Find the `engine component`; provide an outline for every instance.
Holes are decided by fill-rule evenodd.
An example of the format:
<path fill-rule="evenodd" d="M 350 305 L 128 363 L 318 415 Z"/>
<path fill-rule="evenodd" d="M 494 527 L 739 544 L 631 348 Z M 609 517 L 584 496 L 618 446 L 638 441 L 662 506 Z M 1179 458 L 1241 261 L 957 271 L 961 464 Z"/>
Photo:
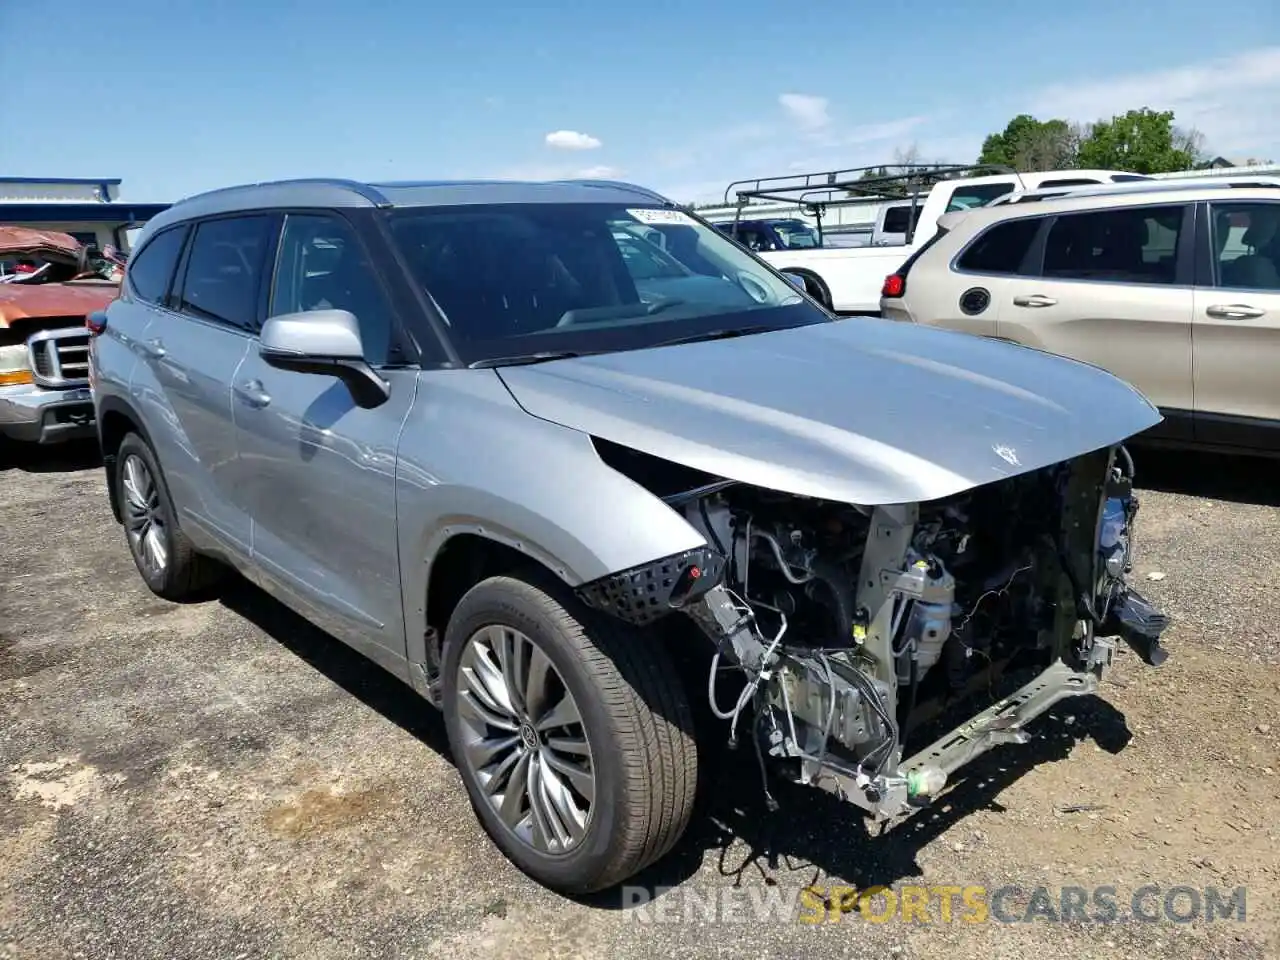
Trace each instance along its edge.
<path fill-rule="evenodd" d="M 893 588 L 904 599 L 905 627 L 899 627 L 903 614 L 899 611 L 892 630 L 895 645 L 893 650 L 900 684 L 907 684 L 912 680 L 911 661 L 915 662 L 917 680 L 940 659 L 942 650 L 951 632 L 955 590 L 955 581 L 938 559 L 932 556 L 914 560 L 898 579 Z"/>
<path fill-rule="evenodd" d="M 1167 620 L 1124 583 L 1131 564 L 1135 510 L 1130 459 L 1118 448 L 969 490 L 945 501 L 860 508 L 734 485 L 709 484 L 675 497 L 685 518 L 707 538 L 709 556 L 668 558 L 658 571 L 638 570 L 611 580 L 604 599 L 618 607 L 620 591 L 641 617 L 679 607 L 717 644 L 707 685 L 712 712 L 728 722 L 733 745 L 743 713 L 754 713 L 754 743 L 768 784 L 766 757 L 781 762 L 791 778 L 830 789 L 883 817 L 903 812 L 935 798 L 955 768 L 998 743 L 1026 741 L 1025 724 L 1063 697 L 1088 693 L 1109 665 L 1115 642 L 1094 632 L 1112 626 L 1153 663 L 1164 657 L 1158 641 Z M 1041 666 L 1040 676 L 907 760 L 903 740 L 959 697 L 986 690 L 1013 661 Z M 717 704 L 717 679 L 732 666 L 746 678 L 732 706 Z M 690 587 L 683 569 L 691 559 L 718 579 Z M 657 582 L 656 601 L 645 591 Z"/>

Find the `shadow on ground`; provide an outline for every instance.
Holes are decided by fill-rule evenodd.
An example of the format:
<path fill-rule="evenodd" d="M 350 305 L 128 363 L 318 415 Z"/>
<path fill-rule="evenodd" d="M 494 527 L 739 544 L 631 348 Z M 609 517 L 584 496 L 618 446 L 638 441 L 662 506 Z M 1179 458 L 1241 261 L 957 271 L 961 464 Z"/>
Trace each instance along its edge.
<path fill-rule="evenodd" d="M 102 463 L 99 447 L 96 440 L 85 440 L 48 445 L 20 444 L 0 438 L 0 470 L 16 470 L 28 473 L 49 473 L 72 472 L 100 467 Z"/>
<path fill-rule="evenodd" d="M 233 574 L 218 594 L 219 602 L 257 626 L 296 656 L 337 685 L 442 755 L 448 757 L 448 746 L 442 716 L 410 688 L 380 666 L 337 639 L 327 634 L 243 578 Z"/>
<path fill-rule="evenodd" d="M 1136 447 L 1133 451 L 1138 489 L 1155 490 L 1225 501 L 1280 507 L 1280 459 Z"/>
<path fill-rule="evenodd" d="M 1060 704 L 1033 725 L 1034 740 L 1027 745 L 998 748 L 961 770 L 940 803 L 882 833 L 853 806 L 827 793 L 771 779 L 770 787 L 781 808 L 771 813 L 765 802 L 759 766 L 746 737 L 736 751 L 725 750 L 720 739 L 711 739 L 703 798 L 687 833 L 671 854 L 627 883 L 651 891 L 680 884 L 700 871 L 709 852 L 720 874 L 741 885 L 847 882 L 862 888 L 920 875 L 917 852 L 966 816 L 979 810 L 1002 810 L 993 798 L 1036 766 L 1066 758 L 1078 743 L 1089 738 L 1110 752 L 1119 752 L 1130 739 L 1124 716 L 1101 698 L 1083 697 Z M 403 683 L 338 640 L 329 636 L 238 576 L 221 591 L 220 602 L 259 627 L 310 666 L 447 759 L 449 751 L 442 718 Z M 626 907 L 621 889 L 585 899 L 587 904 L 608 910 Z"/>
<path fill-rule="evenodd" d="M 700 870 L 708 852 L 714 857 L 719 874 L 742 886 L 846 883 L 864 889 L 922 875 L 917 856 L 922 848 L 978 810 L 1004 811 L 994 797 L 1037 766 L 1065 759 L 1079 742 L 1090 739 L 1109 752 L 1118 753 L 1131 738 L 1123 715 L 1104 700 L 1091 696 L 1059 705 L 1032 725 L 1033 741 L 1027 745 L 999 747 L 959 771 L 938 803 L 884 830 L 862 815 L 856 807 L 828 793 L 793 784 L 771 784 L 780 808 L 772 813 L 765 804 L 758 767 L 747 748 L 721 758 L 713 794 L 683 840 L 671 855 L 627 883 L 655 891 L 678 884 Z M 626 907 L 619 893 L 607 893 L 592 900 L 598 907 Z"/>

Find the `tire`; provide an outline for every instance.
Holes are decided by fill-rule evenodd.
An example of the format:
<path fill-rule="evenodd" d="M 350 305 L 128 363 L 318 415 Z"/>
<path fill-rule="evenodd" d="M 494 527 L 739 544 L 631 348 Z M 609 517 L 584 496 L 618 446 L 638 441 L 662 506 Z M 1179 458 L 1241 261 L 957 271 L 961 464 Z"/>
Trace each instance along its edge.
<path fill-rule="evenodd" d="M 805 269 L 783 271 L 794 273 L 803 278 L 805 285 L 806 293 L 828 310 L 832 309 L 831 295 L 824 281 L 817 275 Z"/>
<path fill-rule="evenodd" d="M 573 896 L 611 888 L 668 853 L 687 828 L 696 793 L 698 762 L 690 704 L 665 652 L 654 637 L 586 608 L 558 583 L 533 573 L 527 580 L 508 576 L 487 578 L 465 594 L 449 621 L 445 636 L 443 709 L 451 749 L 477 817 L 493 841 L 514 864 L 544 886 Z M 477 680 L 480 671 L 510 689 L 487 665 L 505 643 L 509 663 L 511 649 L 535 648 L 520 658 L 523 675 L 546 675 L 548 692 L 515 707 L 526 720 L 520 728 L 500 730 L 478 719 L 477 709 L 485 706 Z M 557 844 L 557 829 L 538 829 L 556 805 L 544 798 L 539 821 L 529 798 L 538 778 L 552 775 L 545 797 L 556 795 L 557 785 L 583 783 L 586 769 L 593 782 L 592 799 L 577 835 Z M 505 821 L 483 785 L 487 780 L 504 799 L 522 764 L 528 789 L 515 792 L 520 800 Z M 569 700 L 581 721 L 539 732 L 533 724 L 540 718 L 564 718 Z M 515 741 L 509 752 L 484 755 L 502 733 Z M 582 813 L 584 793 L 572 793 L 573 813 Z M 532 669 L 544 655 L 554 672 Z M 574 777 L 564 775 L 567 760 L 575 766 Z M 559 826 L 569 825 L 572 815 L 559 817 Z M 584 739 L 589 756 L 582 760 Z"/>
<path fill-rule="evenodd" d="M 115 465 L 117 498 L 129 548 L 139 573 L 153 593 L 165 599 L 180 602 L 203 599 L 210 587 L 220 579 L 223 569 L 216 561 L 200 555 L 178 526 L 175 511 L 157 459 L 149 444 L 136 433 L 128 433 L 118 448 Z M 157 563 L 156 545 L 163 549 L 163 558 Z M 147 541 L 153 533 L 157 541 L 148 545 Z"/>

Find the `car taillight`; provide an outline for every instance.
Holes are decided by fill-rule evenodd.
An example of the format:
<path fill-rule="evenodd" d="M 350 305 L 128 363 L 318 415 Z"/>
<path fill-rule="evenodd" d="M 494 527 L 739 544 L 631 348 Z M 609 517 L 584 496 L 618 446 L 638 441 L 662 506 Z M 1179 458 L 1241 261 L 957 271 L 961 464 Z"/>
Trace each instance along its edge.
<path fill-rule="evenodd" d="M 91 336 L 97 336 L 105 331 L 107 324 L 107 315 L 105 311 L 95 311 L 88 314 L 85 319 L 85 325 Z"/>
<path fill-rule="evenodd" d="M 901 275 L 896 273 L 886 276 L 883 284 L 881 293 L 882 297 L 895 298 L 902 297 L 905 291 L 905 278 Z"/>

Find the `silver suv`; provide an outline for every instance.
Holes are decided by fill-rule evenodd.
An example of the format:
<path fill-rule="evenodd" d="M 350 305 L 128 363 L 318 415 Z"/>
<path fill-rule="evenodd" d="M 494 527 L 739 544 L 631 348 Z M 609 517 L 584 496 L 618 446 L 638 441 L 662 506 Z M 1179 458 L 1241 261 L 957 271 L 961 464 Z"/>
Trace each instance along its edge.
<path fill-rule="evenodd" d="M 444 712 L 451 747 L 478 818 L 498 846 L 526 872 L 558 891 L 585 892 L 615 885 L 670 849 L 687 825 L 709 737 L 748 740 L 769 786 L 780 777 L 831 790 L 881 819 L 929 804 L 961 765 L 995 744 L 1026 741 L 1025 725 L 1063 697 L 1094 691 L 1121 635 L 1155 664 L 1164 620 L 1124 583 L 1135 511 L 1131 464 L 1119 443 L 1160 418 L 1132 387 L 1094 367 L 1002 343 L 885 321 L 836 322 L 786 279 L 706 223 L 646 189 L 608 182 L 369 184 L 298 180 L 220 190 L 178 203 L 146 227 L 117 301 L 90 322 L 94 401 L 112 502 L 139 571 L 155 594 L 178 601 L 202 596 L 229 566 L 390 671 Z M 948 734 L 940 717 L 967 721 Z"/>

